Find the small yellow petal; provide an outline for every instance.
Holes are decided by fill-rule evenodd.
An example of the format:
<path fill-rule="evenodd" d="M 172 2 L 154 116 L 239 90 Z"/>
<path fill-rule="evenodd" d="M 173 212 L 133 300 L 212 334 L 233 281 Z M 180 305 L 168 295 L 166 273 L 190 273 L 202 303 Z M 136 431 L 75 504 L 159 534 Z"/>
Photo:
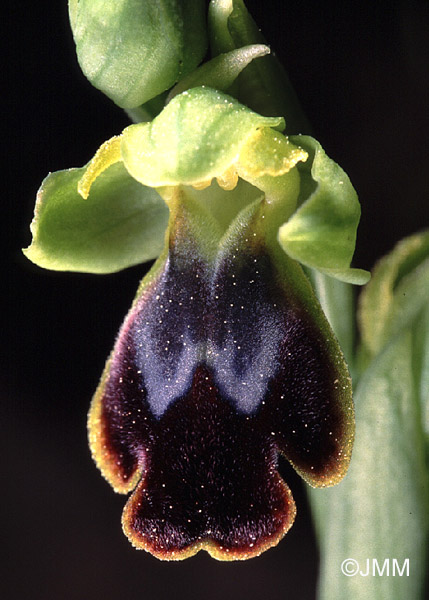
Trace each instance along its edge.
<path fill-rule="evenodd" d="M 217 182 L 221 188 L 227 191 L 233 190 L 236 186 L 238 182 L 238 174 L 235 165 L 230 166 L 223 174 L 217 177 Z"/>
<path fill-rule="evenodd" d="M 277 132 L 269 128 L 257 129 L 248 139 L 241 151 L 238 162 L 238 168 L 241 177 L 250 179 L 267 175 L 277 177 L 290 171 L 298 162 L 307 160 L 308 156 L 307 152 L 291 143 L 288 138 Z"/>
<path fill-rule="evenodd" d="M 90 189 L 94 181 L 101 173 L 113 164 L 122 160 L 121 155 L 121 136 L 115 136 L 102 144 L 90 162 L 84 174 L 78 184 L 78 192 L 85 200 L 89 195 Z"/>
<path fill-rule="evenodd" d="M 235 165 L 231 165 L 225 172 L 220 175 L 216 176 L 216 180 L 219 186 L 223 189 L 227 191 L 233 190 L 236 186 L 238 182 L 238 174 Z M 206 189 L 208 187 L 212 184 L 213 178 L 208 179 L 192 183 L 192 187 L 198 191 Z"/>
<path fill-rule="evenodd" d="M 192 182 L 192 187 L 198 191 L 203 190 L 207 188 L 211 185 L 212 181 L 212 178 L 206 180 L 193 183 Z"/>

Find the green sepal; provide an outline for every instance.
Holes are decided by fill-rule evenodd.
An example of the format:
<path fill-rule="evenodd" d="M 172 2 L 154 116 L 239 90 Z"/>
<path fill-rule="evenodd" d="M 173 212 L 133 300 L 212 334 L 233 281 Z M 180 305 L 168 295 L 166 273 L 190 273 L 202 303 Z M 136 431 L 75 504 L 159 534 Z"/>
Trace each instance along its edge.
<path fill-rule="evenodd" d="M 223 176 L 235 163 L 241 150 L 250 136 L 258 129 L 266 127 L 283 127 L 284 119 L 264 117 L 253 112 L 230 97 L 209 88 L 200 87 L 184 92 L 172 100 L 153 122 L 132 125 L 125 129 L 122 135 L 121 152 L 125 166 L 133 177 L 145 185 L 154 187 L 201 184 L 208 182 L 215 177 Z"/>
<path fill-rule="evenodd" d="M 133 108 L 138 107 L 172 86 L 185 74 L 191 72 L 202 60 L 207 48 L 204 0 L 164 0 L 157 2 L 146 0 L 69 0 L 69 14 L 77 51 L 78 60 L 83 72 L 93 85 L 102 91 L 122 108 Z"/>
<path fill-rule="evenodd" d="M 227 91 L 231 86 L 239 75 L 254 59 L 267 55 L 270 51 L 267 45 L 260 44 L 256 44 L 247 46 L 225 53 L 219 55 L 199 67 L 194 71 L 179 81 L 177 85 L 172 89 L 168 96 L 167 102 L 182 92 L 194 87 L 207 86 L 220 91 Z"/>
<path fill-rule="evenodd" d="M 38 193 L 34 218 L 31 224 L 33 239 L 31 245 L 23 251 L 30 260 L 41 267 L 53 270 L 98 273 L 110 273 L 156 258 L 162 250 L 168 218 L 168 208 L 155 190 L 142 186 L 129 175 L 121 163 L 116 163 L 102 173 L 92 187 L 88 199 L 84 200 L 78 192 L 77 185 L 86 167 L 52 173 L 44 180 Z"/>
<path fill-rule="evenodd" d="M 362 338 L 363 350 L 369 357 L 375 356 L 392 337 L 400 330 L 408 327 L 416 316 L 429 301 L 429 230 L 409 237 L 399 242 L 391 253 L 381 259 L 376 265 L 373 272 L 371 281 L 361 295 L 359 309 L 359 319 Z"/>
<path fill-rule="evenodd" d="M 231 93 L 237 99 L 259 113 L 268 116 L 281 115 L 286 118 L 286 133 L 302 133 L 310 131 L 310 126 L 300 106 L 295 92 L 282 65 L 273 52 L 253 62 L 239 75 Z M 253 44 L 267 44 L 266 40 L 246 8 L 243 0 L 210 0 L 208 22 L 211 52 L 213 56 Z"/>
<path fill-rule="evenodd" d="M 286 254 L 303 264 L 343 281 L 360 285 L 364 284 L 369 280 L 370 274 L 363 270 L 350 268 L 350 263 L 355 249 L 356 233 L 360 215 L 360 207 L 356 193 L 348 177 L 342 169 L 326 155 L 319 143 L 310 136 L 291 136 L 291 141 L 308 152 L 310 159 L 297 164 L 301 177 L 301 194 L 298 201 L 300 205 L 290 219 L 279 228 L 279 241 Z"/>

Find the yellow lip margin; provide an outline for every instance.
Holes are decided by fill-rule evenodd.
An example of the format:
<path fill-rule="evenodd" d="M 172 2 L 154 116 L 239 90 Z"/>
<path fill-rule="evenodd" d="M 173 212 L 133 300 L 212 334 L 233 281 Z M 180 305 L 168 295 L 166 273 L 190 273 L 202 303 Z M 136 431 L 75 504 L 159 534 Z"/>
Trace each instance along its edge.
<path fill-rule="evenodd" d="M 147 551 L 158 559 L 174 561 L 184 560 L 193 556 L 201 550 L 207 551 L 212 558 L 221 561 L 245 560 L 259 556 L 268 549 L 276 546 L 289 530 L 294 522 L 296 514 L 296 506 L 290 490 L 277 472 L 278 483 L 283 487 L 285 502 L 285 513 L 287 517 L 280 530 L 273 535 L 262 539 L 251 547 L 241 550 L 232 550 L 221 546 L 209 538 L 202 539 L 181 550 L 167 551 L 163 552 L 154 548 L 147 539 L 132 527 L 135 510 L 139 508 L 141 495 L 144 491 L 144 481 L 141 481 L 138 487 L 125 505 L 122 516 L 122 525 L 124 533 L 135 548 Z"/>

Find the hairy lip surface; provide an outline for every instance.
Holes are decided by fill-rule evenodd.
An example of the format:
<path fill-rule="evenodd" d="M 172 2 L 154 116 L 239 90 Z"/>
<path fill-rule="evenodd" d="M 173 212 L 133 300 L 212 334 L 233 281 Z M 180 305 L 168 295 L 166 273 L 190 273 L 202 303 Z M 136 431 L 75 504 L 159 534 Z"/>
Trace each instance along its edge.
<path fill-rule="evenodd" d="M 276 470 L 278 453 L 283 453 L 311 485 L 331 485 L 343 476 L 348 460 L 350 438 L 349 415 L 336 397 L 337 371 L 320 334 L 304 310 L 300 309 L 292 294 L 285 294 L 270 258 L 262 246 L 226 255 L 211 266 L 181 250 L 181 244 L 173 244 L 162 268 L 134 305 L 122 328 L 90 414 L 90 437 L 95 458 L 106 477 L 120 493 L 135 489 L 124 510 L 122 527 L 133 544 L 163 559 L 183 559 L 203 548 L 218 559 L 242 559 L 255 556 L 277 543 L 292 525 L 296 511 L 292 495 Z"/>

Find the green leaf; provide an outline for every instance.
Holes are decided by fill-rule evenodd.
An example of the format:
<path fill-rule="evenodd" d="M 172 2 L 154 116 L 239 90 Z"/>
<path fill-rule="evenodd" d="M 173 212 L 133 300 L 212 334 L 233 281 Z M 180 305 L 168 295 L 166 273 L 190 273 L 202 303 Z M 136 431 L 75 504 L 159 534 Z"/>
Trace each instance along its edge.
<path fill-rule="evenodd" d="M 243 47 L 220 55 L 207 62 L 185 77 L 172 89 L 168 97 L 167 102 L 182 92 L 194 87 L 207 86 L 220 91 L 227 91 L 242 71 L 256 58 L 267 55 L 270 51 L 267 46 L 260 44 L 256 44 Z"/>
<path fill-rule="evenodd" d="M 309 124 L 300 106 L 296 95 L 283 67 L 273 53 L 250 64 L 239 76 L 230 93 L 240 101 L 262 115 L 271 116 L 281 115 L 286 118 L 287 133 L 304 133 L 310 130 Z M 214 56 L 253 44 L 266 44 L 266 40 L 246 8 L 242 0 L 211 0 L 209 7 L 209 17 L 208 22 L 211 51 Z"/>
<path fill-rule="evenodd" d="M 408 327 L 416 315 L 429 300 L 429 230 L 409 237 L 399 242 L 392 252 L 378 262 L 373 272 L 372 280 L 363 293 L 360 300 L 359 315 L 360 325 L 364 350 L 370 357 L 376 355 L 393 335 L 401 328 Z"/>
<path fill-rule="evenodd" d="M 362 378 L 355 395 L 356 417 L 356 440 L 349 471 L 345 479 L 334 489 L 310 492 L 319 534 L 321 557 L 321 575 L 319 583 L 319 600 L 372 600 L 378 598 L 421 600 L 426 568 L 429 494 L 420 409 L 420 386 L 416 384 L 415 335 L 411 330 L 405 330 L 393 340 L 375 360 Z M 367 559 L 370 559 L 370 575 L 345 576 L 341 571 L 343 561 L 350 558 L 355 559 L 364 574 L 367 569 Z M 405 559 L 409 560 L 410 576 L 392 576 L 393 558 L 402 569 Z M 390 576 L 372 575 L 374 558 L 381 569 L 386 559 L 390 561 Z"/>
<path fill-rule="evenodd" d="M 123 108 L 136 108 L 171 87 L 180 77 L 194 69 L 202 59 L 206 51 L 205 0 L 162 0 L 155 2 L 148 0 L 69 0 L 69 13 L 80 66 L 90 82 Z"/>
<path fill-rule="evenodd" d="M 77 191 L 78 182 L 85 171 L 85 167 L 52 173 L 44 180 L 38 194 L 35 210 L 35 216 L 31 225 L 33 240 L 24 253 L 31 261 L 42 267 L 54 270 L 99 273 L 109 273 L 156 258 L 162 250 L 168 218 L 168 209 L 155 190 L 143 186 L 131 178 L 120 162 L 110 167 L 99 176 L 91 189 L 88 199 L 84 200 Z"/>
<path fill-rule="evenodd" d="M 360 207 L 356 193 L 348 177 L 342 169 L 327 156 L 318 142 L 307 136 L 293 136 L 289 139 L 309 153 L 311 159 L 298 164 L 302 183 L 301 204 L 292 216 L 279 230 L 279 241 L 285 252 L 291 257 L 309 267 L 348 283 L 363 284 L 369 280 L 369 273 L 359 269 L 351 269 L 350 264 L 355 247 L 356 232 L 360 217 Z"/>
<path fill-rule="evenodd" d="M 420 233 L 400 242 L 392 252 L 378 263 L 371 281 L 360 297 L 360 320 L 364 335 L 364 347 L 369 365 L 359 380 L 355 395 L 356 417 L 356 440 L 348 476 L 336 489 L 310 494 L 320 544 L 321 558 L 320 600 L 370 600 L 378 598 L 421 600 L 425 582 L 429 520 L 429 287 L 428 233 Z M 341 573 L 341 563 L 350 557 L 358 562 L 361 572 L 366 573 L 368 559 L 371 574 L 348 576 Z M 395 558 L 400 569 L 409 559 L 409 576 L 392 576 Z M 389 559 L 390 575 L 379 576 L 374 559 L 381 570 Z"/>
<path fill-rule="evenodd" d="M 425 436 L 426 446 L 427 463 L 429 466 L 429 301 L 423 310 L 415 331 L 415 345 L 414 354 L 416 358 L 416 371 L 419 375 L 417 382 L 422 404 L 421 409 L 422 425 Z"/>

